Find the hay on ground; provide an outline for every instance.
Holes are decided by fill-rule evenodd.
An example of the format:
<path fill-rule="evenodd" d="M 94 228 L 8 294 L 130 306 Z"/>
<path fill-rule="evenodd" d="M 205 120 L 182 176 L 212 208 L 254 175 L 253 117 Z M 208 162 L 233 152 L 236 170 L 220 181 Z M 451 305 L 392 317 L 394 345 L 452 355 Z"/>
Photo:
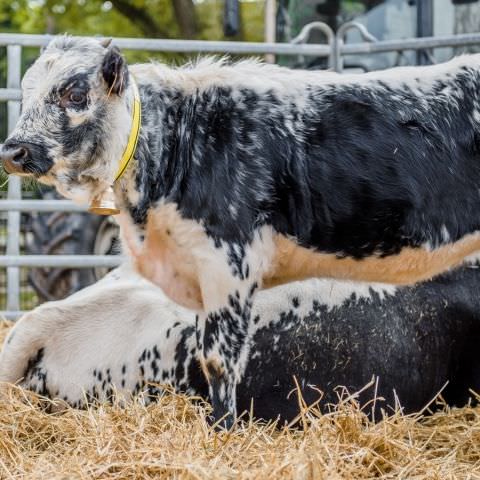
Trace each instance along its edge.
<path fill-rule="evenodd" d="M 193 402 L 184 396 L 169 394 L 162 397 L 157 404 L 145 406 L 139 401 L 130 403 L 124 408 L 119 405 L 103 405 L 85 410 L 75 410 L 62 402 L 43 399 L 16 386 L 3 385 L 1 393 L 0 410 L 0 479 L 137 479 L 164 478 L 187 479 L 346 479 L 468 479 L 480 478 L 480 408 L 445 409 L 431 416 L 405 416 L 399 413 L 373 424 L 352 400 L 345 400 L 331 413 L 322 416 L 314 409 L 302 408 L 295 426 L 280 429 L 271 424 L 252 422 L 237 425 L 232 432 L 214 432 L 205 421 L 207 406 Z M 5 332 L 9 325 L 5 323 L 0 326 L 0 332 Z"/>

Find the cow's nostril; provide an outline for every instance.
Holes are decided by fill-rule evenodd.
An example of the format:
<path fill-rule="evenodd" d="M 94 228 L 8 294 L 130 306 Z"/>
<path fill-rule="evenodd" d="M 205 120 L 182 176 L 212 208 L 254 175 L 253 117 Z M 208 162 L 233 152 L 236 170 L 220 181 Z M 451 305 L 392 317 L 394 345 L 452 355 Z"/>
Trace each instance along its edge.
<path fill-rule="evenodd" d="M 26 161 L 30 155 L 30 151 L 28 147 L 20 144 L 4 144 L 0 149 L 0 159 L 3 165 L 4 170 L 8 173 L 24 173 L 24 168 Z"/>

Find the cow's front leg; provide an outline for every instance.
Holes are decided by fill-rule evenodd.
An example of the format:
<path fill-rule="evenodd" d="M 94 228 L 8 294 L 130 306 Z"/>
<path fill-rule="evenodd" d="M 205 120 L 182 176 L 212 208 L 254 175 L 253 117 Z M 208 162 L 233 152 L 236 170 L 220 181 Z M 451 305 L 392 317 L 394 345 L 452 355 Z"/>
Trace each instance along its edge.
<path fill-rule="evenodd" d="M 200 344 L 203 359 L 202 366 L 209 383 L 209 390 L 213 411 L 214 422 L 221 421 L 220 425 L 230 428 L 236 416 L 236 386 L 242 378 L 246 364 L 249 348 L 250 336 L 249 338 L 252 301 L 257 286 L 256 282 L 238 282 L 225 299 L 224 305 L 214 309 L 200 316 L 198 324 Z"/>
<path fill-rule="evenodd" d="M 269 266 L 273 250 L 272 231 L 266 227 L 259 228 L 250 241 L 243 244 L 218 241 L 210 242 L 208 246 L 197 252 L 199 285 L 202 298 L 203 314 L 199 316 L 198 329 L 200 348 L 202 355 L 202 367 L 209 383 L 209 391 L 213 408 L 213 417 L 216 422 L 224 417 L 223 426 L 230 427 L 235 419 L 236 413 L 236 386 L 243 376 L 249 351 L 251 310 L 255 292 L 261 285 L 263 274 Z"/>

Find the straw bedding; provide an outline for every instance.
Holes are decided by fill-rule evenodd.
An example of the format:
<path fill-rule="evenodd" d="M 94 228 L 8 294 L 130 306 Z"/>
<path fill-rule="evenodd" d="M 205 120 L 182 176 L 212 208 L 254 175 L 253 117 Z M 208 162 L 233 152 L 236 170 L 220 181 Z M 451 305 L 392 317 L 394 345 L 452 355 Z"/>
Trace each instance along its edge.
<path fill-rule="evenodd" d="M 395 478 L 416 479 L 457 479 L 480 478 L 480 408 L 445 409 L 431 416 L 404 416 L 399 413 L 376 424 L 369 422 L 351 398 L 345 398 L 333 412 L 322 416 L 314 409 L 306 409 L 299 396 L 300 413 L 296 425 L 279 429 L 272 425 L 251 422 L 239 425 L 230 433 L 213 431 L 205 421 L 206 404 L 196 404 L 184 396 L 167 394 L 157 404 L 146 407 L 139 401 L 125 407 L 104 405 L 81 411 L 70 408 L 61 402 L 51 402 L 14 386 L 3 386 L 0 404 L 0 478 L 57 479 L 134 479 L 147 478 L 204 479 L 339 479 Z M 10 325 L 6 322 L 0 324 L 0 340 L 4 336 Z"/>

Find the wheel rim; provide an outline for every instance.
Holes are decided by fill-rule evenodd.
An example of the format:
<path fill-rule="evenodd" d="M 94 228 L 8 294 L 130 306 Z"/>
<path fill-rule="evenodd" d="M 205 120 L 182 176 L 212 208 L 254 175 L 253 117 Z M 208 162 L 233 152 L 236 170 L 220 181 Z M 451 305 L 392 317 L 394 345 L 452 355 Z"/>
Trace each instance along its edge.
<path fill-rule="evenodd" d="M 121 253 L 120 249 L 119 232 L 119 228 L 112 217 L 105 217 L 104 221 L 100 225 L 97 231 L 94 244 L 94 254 L 99 255 L 117 255 Z M 107 267 L 94 267 L 94 273 L 96 280 L 98 280 L 107 274 L 112 269 Z"/>

